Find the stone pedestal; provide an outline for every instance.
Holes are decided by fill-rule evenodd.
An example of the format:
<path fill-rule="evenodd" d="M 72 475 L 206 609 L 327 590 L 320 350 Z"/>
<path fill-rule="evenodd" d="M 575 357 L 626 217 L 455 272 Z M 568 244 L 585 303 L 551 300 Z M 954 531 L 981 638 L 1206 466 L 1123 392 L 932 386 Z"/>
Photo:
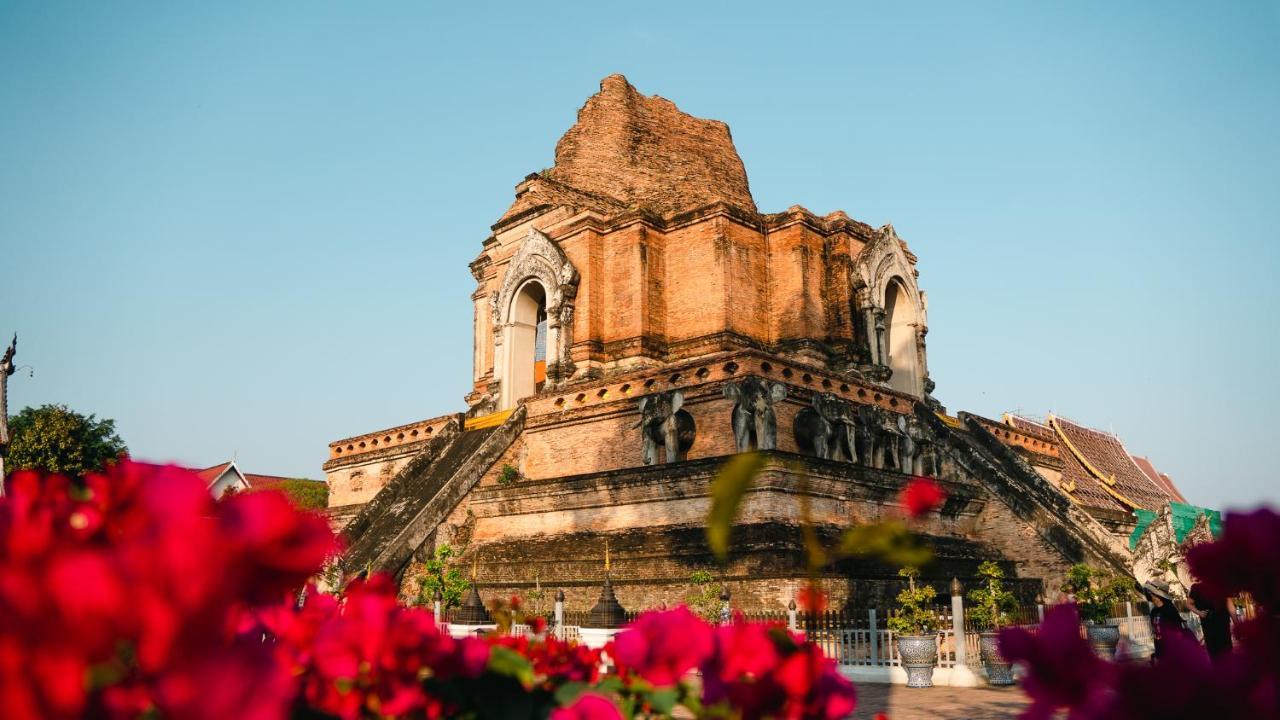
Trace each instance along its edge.
<path fill-rule="evenodd" d="M 594 628 L 580 627 L 579 631 L 582 645 L 594 649 L 603 647 L 621 630 L 617 628 Z"/>
<path fill-rule="evenodd" d="M 455 638 L 476 637 L 483 635 L 496 630 L 496 624 L 460 624 L 450 623 L 448 626 L 450 635 Z"/>

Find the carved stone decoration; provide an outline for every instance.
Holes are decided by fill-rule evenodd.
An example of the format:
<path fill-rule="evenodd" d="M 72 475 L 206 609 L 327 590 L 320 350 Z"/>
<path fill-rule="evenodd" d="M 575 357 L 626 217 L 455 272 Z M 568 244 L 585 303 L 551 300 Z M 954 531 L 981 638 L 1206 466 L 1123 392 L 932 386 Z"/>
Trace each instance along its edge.
<path fill-rule="evenodd" d="M 886 224 L 854 260 L 852 282 L 860 304 L 866 314 L 866 345 L 871 348 L 872 363 L 887 368 L 891 365 L 888 343 L 891 330 L 886 314 L 887 298 L 891 287 L 896 283 L 900 285 L 906 306 L 895 312 L 905 312 L 917 337 L 908 344 L 915 356 L 907 366 L 915 376 L 914 382 L 900 378 L 894 381 L 896 388 L 899 381 L 911 385 L 910 392 L 914 395 L 924 395 L 928 384 L 927 355 L 923 338 L 927 331 L 927 298 L 918 286 L 913 261 L 904 243 L 891 225 Z M 870 375 L 880 382 L 888 383 L 892 374 L 876 373 L 872 367 Z"/>
<path fill-rule="evenodd" d="M 659 446 L 663 449 L 663 462 L 670 463 L 684 460 L 694 441 L 696 430 L 692 416 L 681 408 L 683 404 L 683 395 L 679 390 L 648 395 L 639 399 L 640 420 L 635 427 L 641 428 L 643 461 L 647 466 L 659 463 Z"/>
<path fill-rule="evenodd" d="M 776 418 L 773 405 L 786 397 L 787 391 L 785 385 L 766 382 L 754 376 L 745 378 L 740 382 L 731 382 L 726 384 L 723 391 L 725 396 L 735 401 L 732 419 L 737 450 L 741 452 L 753 449 L 771 450 L 776 448 Z"/>
<path fill-rule="evenodd" d="M 876 444 L 878 439 L 875 429 L 879 422 L 879 412 L 874 408 L 867 405 L 861 405 L 856 409 L 857 425 L 855 429 L 856 451 L 858 461 L 862 466 L 879 468 L 883 464 L 877 461 Z"/>
<path fill-rule="evenodd" d="M 899 415 L 896 421 L 898 432 L 898 450 L 899 468 L 902 472 L 910 474 L 921 474 L 918 469 L 920 446 L 918 442 L 919 432 L 914 423 L 909 423 L 907 417 Z"/>
<path fill-rule="evenodd" d="M 902 434 L 899 429 L 895 419 L 886 420 L 881 412 L 881 421 L 877 424 L 876 429 L 880 436 L 878 444 L 883 455 L 881 467 L 884 469 L 902 471 L 901 450 Z"/>
<path fill-rule="evenodd" d="M 811 408 L 806 408 L 797 415 L 794 431 L 798 446 L 819 458 L 839 461 L 858 462 L 858 435 L 859 422 L 858 412 L 855 406 L 830 393 L 823 392 L 814 394 Z"/>
<path fill-rule="evenodd" d="M 831 439 L 835 432 L 833 425 L 815 406 L 802 409 L 797 415 L 794 422 L 793 433 L 798 447 L 803 451 L 811 453 L 820 459 L 830 459 L 831 453 Z M 814 402 L 816 406 L 818 401 L 818 395 L 814 395 Z"/>
<path fill-rule="evenodd" d="M 510 357 L 513 351 L 509 345 L 504 347 L 503 339 L 513 326 L 512 307 L 517 293 L 531 280 L 540 284 L 545 292 L 547 327 L 546 348 L 547 384 L 552 388 L 570 377 L 574 370 L 569 351 L 572 341 L 573 310 L 580 278 L 579 273 L 557 243 L 541 232 L 532 228 L 507 266 L 498 292 L 491 297 L 495 353 L 494 377 L 503 379 L 516 360 Z M 512 407 L 518 399 L 504 396 L 499 405 L 504 408 Z"/>

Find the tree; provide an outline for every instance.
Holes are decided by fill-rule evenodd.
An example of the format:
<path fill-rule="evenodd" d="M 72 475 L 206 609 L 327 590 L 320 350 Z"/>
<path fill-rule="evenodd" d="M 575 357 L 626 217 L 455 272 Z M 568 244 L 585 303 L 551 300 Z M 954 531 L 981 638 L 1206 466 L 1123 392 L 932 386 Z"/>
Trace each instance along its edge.
<path fill-rule="evenodd" d="M 897 597 L 899 611 L 887 620 L 888 628 L 898 635 L 928 635 L 936 632 L 938 625 L 938 618 L 932 606 L 936 595 L 935 589 L 929 585 L 916 586 L 916 580 L 920 574 L 918 568 L 907 566 L 898 571 L 899 576 L 907 579 L 908 587 L 900 592 Z"/>
<path fill-rule="evenodd" d="M 419 579 L 419 604 L 427 605 L 433 602 L 437 590 L 442 595 L 442 608 L 460 607 L 464 595 L 470 587 L 470 583 L 458 567 L 449 567 L 449 560 L 455 555 L 453 550 L 447 543 L 436 547 L 432 557 L 426 561 L 423 574 Z"/>
<path fill-rule="evenodd" d="M 979 566 L 978 573 L 983 585 L 968 592 L 968 599 L 972 604 L 969 610 L 969 617 L 977 626 L 997 630 L 1010 621 L 1010 613 L 1016 606 L 1016 596 L 1005 587 L 1003 582 L 1004 572 L 996 562 L 986 561 Z"/>
<path fill-rule="evenodd" d="M 1115 603 L 1127 601 L 1134 594 L 1134 581 L 1130 578 L 1108 571 L 1083 564 L 1077 564 L 1070 569 L 1061 590 L 1071 596 L 1078 606 L 1080 615 L 1085 621 L 1095 624 L 1106 624 L 1112 607 Z"/>
<path fill-rule="evenodd" d="M 107 463 L 127 454 L 127 447 L 116 432 L 114 420 L 82 415 L 63 405 L 45 405 L 37 408 L 27 407 L 10 419 L 11 442 L 8 451 L 8 470 L 35 469 L 66 474 L 74 477 L 102 469 Z"/>
<path fill-rule="evenodd" d="M 686 598 L 686 604 L 693 612 L 703 619 L 712 622 L 718 622 L 722 611 L 722 602 L 720 598 L 723 591 L 723 586 L 715 581 L 714 576 L 709 572 L 704 570 L 694 571 L 689 580 L 694 587 Z"/>
<path fill-rule="evenodd" d="M 299 478 L 286 480 L 272 485 L 267 489 L 278 490 L 286 494 L 297 508 L 314 510 L 327 508 L 328 502 L 328 483 L 312 480 Z"/>

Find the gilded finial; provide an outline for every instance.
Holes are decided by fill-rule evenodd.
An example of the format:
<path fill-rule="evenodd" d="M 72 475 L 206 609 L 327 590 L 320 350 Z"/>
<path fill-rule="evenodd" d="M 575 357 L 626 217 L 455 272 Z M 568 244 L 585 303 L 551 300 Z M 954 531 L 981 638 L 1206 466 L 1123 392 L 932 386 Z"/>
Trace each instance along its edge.
<path fill-rule="evenodd" d="M 610 572 L 610 546 L 607 538 L 605 541 L 605 568 L 606 572 Z"/>

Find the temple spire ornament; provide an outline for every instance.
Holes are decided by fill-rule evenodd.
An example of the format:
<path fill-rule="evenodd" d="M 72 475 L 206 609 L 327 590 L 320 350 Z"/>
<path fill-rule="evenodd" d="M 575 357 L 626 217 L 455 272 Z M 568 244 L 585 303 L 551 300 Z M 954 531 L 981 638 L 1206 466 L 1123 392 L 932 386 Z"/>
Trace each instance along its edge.
<path fill-rule="evenodd" d="M 464 625 L 485 625 L 490 624 L 494 621 L 489 611 L 485 606 L 476 586 L 477 574 L 478 553 L 473 557 L 470 588 L 457 616 L 457 623 Z"/>
<path fill-rule="evenodd" d="M 587 628 L 614 629 L 622 627 L 626 622 L 626 612 L 617 599 L 612 588 L 610 576 L 611 555 L 608 539 L 605 539 L 605 578 L 600 598 L 590 611 L 586 623 Z"/>

